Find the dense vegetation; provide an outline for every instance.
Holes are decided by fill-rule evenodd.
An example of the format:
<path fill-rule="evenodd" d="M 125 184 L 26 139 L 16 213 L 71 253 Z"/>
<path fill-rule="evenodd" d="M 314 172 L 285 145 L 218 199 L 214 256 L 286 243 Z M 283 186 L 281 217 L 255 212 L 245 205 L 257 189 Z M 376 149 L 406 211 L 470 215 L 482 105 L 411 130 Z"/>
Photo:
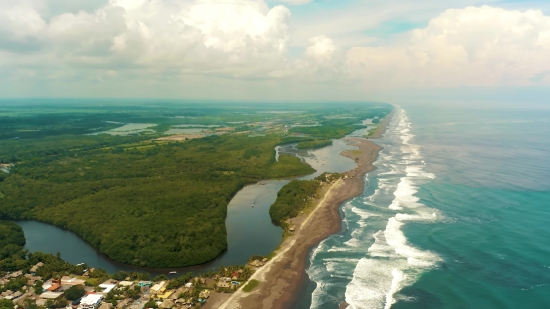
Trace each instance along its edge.
<path fill-rule="evenodd" d="M 78 299 L 85 295 L 86 292 L 83 286 L 79 285 L 76 285 L 72 286 L 68 289 L 64 291 L 63 295 L 66 299 L 70 300 L 74 300 L 73 301 Z"/>
<path fill-rule="evenodd" d="M 318 197 L 319 190 L 322 186 L 318 180 L 294 180 L 282 187 L 278 194 L 276 201 L 269 209 L 269 213 L 272 220 L 280 224 L 286 219 L 295 217 L 310 204 L 313 199 Z"/>
<path fill-rule="evenodd" d="M 83 150 L 83 146 L 91 144 L 85 138 L 81 144 L 77 138 L 64 138 L 65 145 L 56 154 L 44 157 L 32 157 L 21 151 L 27 160 L 20 163 L 12 169 L 13 173 L 0 184 L 0 190 L 6 196 L 0 200 L 0 216 L 17 219 L 36 219 L 72 230 L 108 256 L 120 262 L 142 266 L 167 267 L 194 265 L 213 259 L 227 247 L 225 224 L 226 206 L 234 194 L 246 184 L 259 180 L 309 174 L 315 171 L 295 157 L 281 156 L 278 162 L 273 158 L 274 147 L 283 141 L 277 136 L 270 136 L 251 138 L 239 135 L 210 137 L 183 143 L 155 144 L 148 148 L 127 147 L 117 151 L 103 147 L 105 143 L 96 143 L 98 148 Z M 49 137 L 39 142 L 39 153 L 51 151 L 47 148 Z M 57 148 L 59 137 L 52 137 L 51 149 Z"/>
<path fill-rule="evenodd" d="M 281 143 L 302 142 L 300 147 L 318 147 L 334 138 L 339 138 L 361 127 L 360 122 L 366 118 L 383 117 L 391 110 L 388 105 L 342 104 L 264 104 L 224 104 L 206 103 L 185 105 L 178 102 L 119 102 L 101 105 L 93 101 L 50 103 L 31 102 L 0 102 L 0 163 L 15 163 L 8 174 L 0 171 L 0 218 L 41 220 L 73 231 L 103 253 L 120 262 L 142 266 L 159 267 L 176 267 L 198 264 L 213 259 L 227 247 L 225 220 L 228 201 L 245 185 L 262 179 L 285 178 L 313 173 L 313 169 L 295 157 L 283 155 L 276 162 L 273 148 Z M 239 134 L 217 135 L 183 142 L 168 142 L 155 140 L 173 125 L 231 125 L 235 132 L 244 131 Z M 122 123 L 155 123 L 154 132 L 134 133 L 130 136 L 84 135 L 117 127 Z M 281 208 L 273 214 L 280 220 L 292 214 L 293 210 Z M 14 267 L 26 259 L 22 257 L 0 265 L 7 268 Z M 297 123 L 320 123 L 319 127 L 291 127 Z M 294 136 L 308 134 L 310 142 Z M 253 132 L 260 132 L 266 136 L 248 137 Z M 16 247 L 8 248 L 6 254 L 14 252 Z"/>
<path fill-rule="evenodd" d="M 296 146 L 297 149 L 316 149 L 321 148 L 332 145 L 333 141 L 330 139 L 320 139 L 316 140 L 299 142 Z"/>
<path fill-rule="evenodd" d="M 25 239 L 23 231 L 21 227 L 14 223 L 4 221 L 0 221 L 0 271 L 3 269 L 15 269 L 17 266 L 13 264 L 11 258 L 15 255 L 22 254 L 22 249 L 25 244 Z"/>
<path fill-rule="evenodd" d="M 0 309 L 13 309 L 14 307 L 14 305 L 12 301 L 7 299 L 0 299 Z"/>

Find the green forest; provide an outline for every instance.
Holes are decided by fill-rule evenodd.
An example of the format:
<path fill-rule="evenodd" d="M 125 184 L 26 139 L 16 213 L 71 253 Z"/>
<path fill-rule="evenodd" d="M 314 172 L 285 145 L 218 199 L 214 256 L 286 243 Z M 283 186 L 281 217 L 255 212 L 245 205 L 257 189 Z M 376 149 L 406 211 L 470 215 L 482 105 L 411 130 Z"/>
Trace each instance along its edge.
<path fill-rule="evenodd" d="M 282 224 L 287 219 L 298 216 L 301 211 L 311 205 L 313 199 L 317 198 L 322 185 L 318 180 L 293 180 L 281 188 L 277 196 L 275 203 L 270 207 L 269 212 L 271 219 L 277 223 Z"/>
<path fill-rule="evenodd" d="M 22 228 L 18 225 L 12 222 L 0 221 L 0 271 L 5 269 L 9 270 L 17 268 L 16 267 L 12 260 L 12 257 L 22 254 L 22 249 L 25 244 L 25 239 L 24 234 Z"/>
<path fill-rule="evenodd" d="M 297 149 L 316 149 L 321 148 L 332 145 L 333 141 L 330 139 L 320 139 L 316 140 L 299 142 L 296 146 Z"/>
<path fill-rule="evenodd" d="M 57 150 L 57 155 L 31 158 L 23 153 L 24 161 L 16 166 L 11 174 L 0 183 L 0 190 L 5 195 L 0 200 L 0 216 L 15 219 L 33 219 L 50 223 L 73 231 L 102 252 L 117 261 L 141 266 L 158 267 L 169 267 L 195 265 L 213 259 L 227 247 L 225 223 L 226 207 L 232 197 L 245 185 L 263 179 L 270 179 L 304 175 L 315 171 L 295 157 L 285 155 L 275 162 L 274 147 L 283 142 L 279 136 L 270 136 L 251 138 L 235 135 L 209 137 L 184 143 L 161 144 L 141 150 L 132 148 L 119 151 L 101 148 L 82 150 L 89 141 L 67 138 L 64 142 L 73 141 L 72 145 Z M 39 154 L 50 151 L 39 148 Z"/>
<path fill-rule="evenodd" d="M 391 110 L 388 105 L 343 104 L 335 108 L 334 104 L 272 105 L 245 104 L 232 106 L 225 104 L 186 105 L 169 102 L 149 103 L 123 102 L 101 105 L 94 102 L 41 104 L 34 102 L 16 103 L 0 105 L 0 163 L 13 163 L 9 174 L 0 171 L 0 218 L 37 220 L 73 231 L 100 251 L 118 262 L 146 267 L 179 267 L 199 264 L 213 259 L 227 248 L 225 220 L 229 201 L 243 186 L 264 179 L 290 178 L 314 173 L 313 168 L 292 156 L 282 154 L 276 162 L 274 149 L 277 145 L 302 141 L 302 147 L 318 147 L 362 127 L 360 121 L 375 115 L 382 118 Z M 183 124 L 192 126 L 211 125 L 235 126 L 234 134 L 215 134 L 198 139 L 179 141 L 157 141 L 170 126 Z M 88 135 L 94 132 L 108 130 L 126 123 L 156 123 L 155 131 L 119 136 L 106 134 Z M 284 207 L 274 213 L 276 221 L 292 214 L 294 210 Z M 297 123 L 321 123 L 319 127 L 284 128 Z M 16 247 L 2 247 L 7 255 Z M 298 138 L 294 133 L 308 134 L 307 138 Z M 272 110 L 285 110 L 283 117 Z M 300 186 L 306 196 L 309 189 Z"/>

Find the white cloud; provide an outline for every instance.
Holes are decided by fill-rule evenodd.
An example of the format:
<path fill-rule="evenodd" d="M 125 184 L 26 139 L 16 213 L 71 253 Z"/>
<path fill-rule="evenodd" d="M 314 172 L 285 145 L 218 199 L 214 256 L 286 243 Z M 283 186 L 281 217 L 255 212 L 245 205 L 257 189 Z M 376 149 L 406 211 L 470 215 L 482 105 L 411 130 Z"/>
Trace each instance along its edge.
<path fill-rule="evenodd" d="M 348 63 L 365 82 L 366 86 L 390 88 L 401 87 L 428 87 L 432 88 L 445 87 L 480 86 L 523 86 L 532 84 L 532 78 L 542 72 L 550 70 L 550 53 L 548 35 L 550 28 L 550 17 L 544 15 L 541 11 L 529 10 L 522 12 L 484 6 L 448 10 L 431 20 L 426 28 L 413 30 L 408 38 L 392 46 L 360 48 L 352 48 L 348 54 Z"/>
<path fill-rule="evenodd" d="M 324 35 L 320 35 L 309 39 L 310 45 L 306 50 L 306 54 L 307 56 L 320 62 L 330 61 L 330 60 L 334 55 L 336 53 L 337 49 L 332 40 Z"/>
<path fill-rule="evenodd" d="M 303 53 L 297 60 L 288 60 L 288 48 L 295 32 L 290 24 L 291 11 L 285 6 L 269 6 L 262 0 L 110 0 L 98 8 L 72 11 L 49 16 L 48 0 L 5 0 L 0 2 L 0 80 L 3 85 L 17 85 L 5 91 L 42 83 L 44 88 L 54 87 L 52 81 L 57 81 L 58 92 L 63 90 L 60 85 L 72 85 L 73 89 L 89 89 L 99 81 L 113 92 L 121 88 L 150 87 L 151 93 L 165 93 L 168 89 L 186 85 L 187 89 L 242 89 L 237 95 L 251 90 L 260 93 L 268 90 L 274 93 L 292 84 L 307 97 L 308 91 L 321 88 L 328 93 L 333 89 L 348 89 L 359 83 L 362 90 L 391 91 L 404 88 L 416 88 L 548 85 L 550 68 L 550 18 L 537 10 L 508 10 L 486 6 L 447 10 L 430 20 L 426 27 L 414 30 L 386 41 L 375 41 L 376 47 L 348 47 L 353 41 L 366 46 L 372 39 L 366 37 L 360 42 L 350 39 L 349 33 L 357 33 L 358 27 L 329 31 L 324 25 L 318 29 L 308 28 L 309 38 L 304 40 Z M 338 26 L 343 19 L 328 23 L 329 27 Z M 371 22 L 375 23 L 384 18 L 381 9 L 378 18 Z"/>
<path fill-rule="evenodd" d="M 81 68 L 138 67 L 142 69 L 180 71 L 189 74 L 222 74 L 240 76 L 269 75 L 270 71 L 280 68 L 280 63 L 284 62 L 289 38 L 288 27 L 289 10 L 282 6 L 269 7 L 261 0 L 198 0 L 194 1 L 158 0 L 111 0 L 108 4 L 92 12 L 65 13 L 51 18 L 48 22 L 42 19 L 37 9 L 31 5 L 22 5 L 10 0 L 11 5 L 0 13 L 0 29 L 5 29 L 0 35 L 4 52 L 10 52 L 9 47 L 27 44 L 29 49 L 43 49 L 42 53 L 51 55 L 51 64 L 66 65 Z M 14 53 L 14 58 L 21 56 Z"/>
<path fill-rule="evenodd" d="M 345 59 L 345 53 L 335 45 L 332 39 L 324 35 L 319 35 L 309 39 L 309 45 L 305 50 L 303 58 L 296 60 L 292 68 L 293 74 L 303 82 L 324 82 L 328 81 L 344 83 L 349 81 L 349 76 Z"/>
<path fill-rule="evenodd" d="M 313 1 L 314 0 L 278 0 L 279 2 L 283 2 L 292 5 L 301 5 L 309 3 Z"/>

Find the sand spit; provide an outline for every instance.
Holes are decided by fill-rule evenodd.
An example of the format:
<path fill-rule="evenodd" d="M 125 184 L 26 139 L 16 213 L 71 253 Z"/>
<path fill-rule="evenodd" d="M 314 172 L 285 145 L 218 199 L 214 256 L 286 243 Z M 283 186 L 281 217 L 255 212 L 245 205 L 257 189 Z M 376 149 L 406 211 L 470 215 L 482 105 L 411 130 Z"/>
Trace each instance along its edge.
<path fill-rule="evenodd" d="M 278 309 L 288 308 L 296 298 L 296 293 L 304 282 L 307 275 L 304 271 L 309 250 L 330 235 L 339 232 L 341 228 L 342 219 L 339 212 L 340 205 L 344 202 L 363 193 L 364 187 L 364 174 L 375 169 L 373 164 L 382 148 L 369 140 L 358 138 L 345 138 L 346 142 L 359 148 L 358 150 L 344 151 L 342 155 L 352 158 L 358 163 L 356 168 L 348 173 L 351 177 L 345 180 L 341 179 L 330 186 L 314 211 L 305 218 L 297 218 L 292 221 L 296 223 L 296 234 L 286 239 L 277 251 L 277 255 L 255 273 L 251 278 L 260 281 L 258 288 L 250 293 L 246 293 L 240 290 L 231 295 L 224 304 L 218 308 L 223 309 L 257 309 L 261 308 Z M 372 138 L 382 136 L 393 112 L 380 123 L 380 127 Z"/>

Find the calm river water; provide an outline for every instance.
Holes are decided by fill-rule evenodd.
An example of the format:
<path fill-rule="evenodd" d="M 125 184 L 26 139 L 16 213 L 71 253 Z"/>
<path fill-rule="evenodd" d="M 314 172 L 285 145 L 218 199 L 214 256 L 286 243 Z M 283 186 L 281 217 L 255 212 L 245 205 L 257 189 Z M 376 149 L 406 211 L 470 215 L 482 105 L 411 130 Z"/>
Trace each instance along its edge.
<path fill-rule="evenodd" d="M 55 254 L 59 252 L 64 260 L 74 264 L 85 263 L 91 267 L 102 268 L 111 273 L 119 271 L 134 271 L 147 272 L 152 275 L 165 274 L 171 271 L 176 271 L 180 274 L 190 271 L 195 272 L 204 272 L 218 268 L 222 265 L 245 264 L 251 255 L 269 255 L 280 243 L 282 235 L 282 229 L 271 221 L 268 211 L 270 206 L 274 203 L 278 192 L 289 180 L 271 180 L 263 181 L 258 184 L 247 186 L 237 193 L 228 206 L 228 215 L 226 221 L 228 244 L 228 249 L 213 261 L 201 265 L 176 269 L 159 269 L 135 267 L 115 262 L 99 252 L 72 232 L 44 223 L 33 221 L 15 221 L 23 228 L 27 242 L 25 248 L 32 252 L 40 251 Z M 355 168 L 355 161 L 340 155 L 342 151 L 356 148 L 347 145 L 341 140 L 334 140 L 334 145 L 312 151 L 296 150 L 293 145 L 286 145 L 278 148 L 278 153 L 290 153 L 298 156 L 318 171 L 313 174 L 301 178 L 310 180 L 324 172 L 343 172 Z"/>

